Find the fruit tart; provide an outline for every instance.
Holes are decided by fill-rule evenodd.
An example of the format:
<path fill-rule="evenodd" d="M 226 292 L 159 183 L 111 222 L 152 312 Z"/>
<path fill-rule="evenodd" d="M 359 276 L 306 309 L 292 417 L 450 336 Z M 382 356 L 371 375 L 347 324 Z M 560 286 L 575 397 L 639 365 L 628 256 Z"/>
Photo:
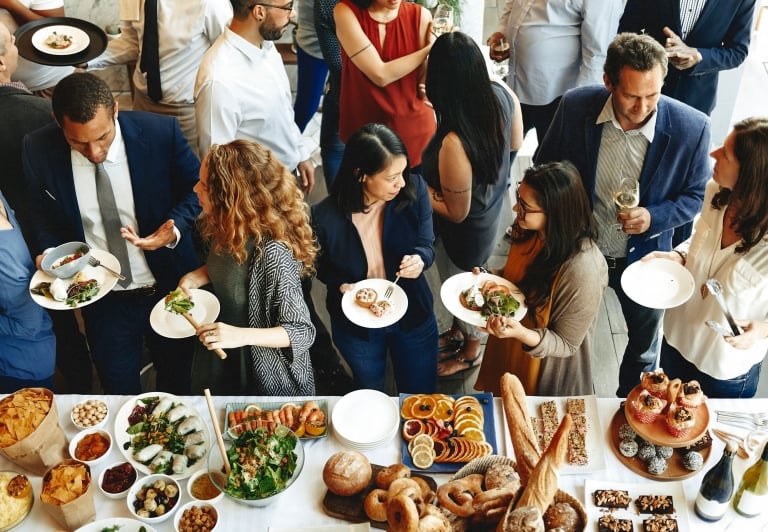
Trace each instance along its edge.
<path fill-rule="evenodd" d="M 634 400 L 630 403 L 630 408 L 635 418 L 640 422 L 646 424 L 653 423 L 657 417 L 663 410 L 667 404 L 667 401 L 653 395 L 647 390 L 642 390 Z"/>
<path fill-rule="evenodd" d="M 641 383 L 641 387 L 646 390 L 651 394 L 657 397 L 662 398 L 666 397 L 669 384 L 669 379 L 662 369 L 658 368 L 657 370 L 650 372 L 646 372 L 642 374 Z"/>
<path fill-rule="evenodd" d="M 706 400 L 706 396 L 704 395 L 699 382 L 695 380 L 692 380 L 682 384 L 677 400 L 679 404 L 687 408 L 696 408 L 702 404 Z"/>
<path fill-rule="evenodd" d="M 695 416 L 692 409 L 676 404 L 672 404 L 669 409 L 666 416 L 666 426 L 669 433 L 676 438 L 683 438 L 687 436 L 694 425 L 696 421 Z"/>

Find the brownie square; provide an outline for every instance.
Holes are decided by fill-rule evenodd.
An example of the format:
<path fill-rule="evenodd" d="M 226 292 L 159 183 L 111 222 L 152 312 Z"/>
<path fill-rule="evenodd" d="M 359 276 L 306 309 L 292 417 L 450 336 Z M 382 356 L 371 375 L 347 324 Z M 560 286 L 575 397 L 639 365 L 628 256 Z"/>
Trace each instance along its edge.
<path fill-rule="evenodd" d="M 678 532 L 679 530 L 676 519 L 665 515 L 655 515 L 649 518 L 648 518 L 643 521 L 643 528 L 644 532 Z"/>
<path fill-rule="evenodd" d="M 627 519 L 620 519 L 611 514 L 604 514 L 598 520 L 598 532 L 632 532 L 633 528 L 632 521 Z"/>
<path fill-rule="evenodd" d="M 594 503 L 596 507 L 611 508 L 621 508 L 626 509 L 631 501 L 627 490 L 596 490 L 593 494 Z"/>
<path fill-rule="evenodd" d="M 672 496 L 666 495 L 640 495 L 635 501 L 638 512 L 646 514 L 670 514 L 675 511 Z"/>

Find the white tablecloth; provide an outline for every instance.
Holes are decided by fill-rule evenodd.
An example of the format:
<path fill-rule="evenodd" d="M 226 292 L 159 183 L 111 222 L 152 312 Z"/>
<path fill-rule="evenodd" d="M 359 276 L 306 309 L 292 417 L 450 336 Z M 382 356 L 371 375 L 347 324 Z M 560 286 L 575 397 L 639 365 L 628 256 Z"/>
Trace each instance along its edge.
<path fill-rule="evenodd" d="M 330 436 L 320 439 L 305 441 L 306 461 L 300 479 L 272 506 L 265 508 L 245 507 L 225 499 L 216 504 L 220 517 L 219 529 L 223 532 L 246 531 L 266 531 L 271 527 L 320 527 L 345 523 L 325 514 L 321 505 L 325 490 L 322 478 L 322 469 L 328 457 L 344 448 L 330 431 Z M 608 430 L 611 420 L 619 405 L 619 399 L 597 399 L 602 433 L 603 449 L 589 449 L 590 453 L 602 452 L 605 456 L 606 470 L 593 472 L 590 476 L 572 475 L 561 475 L 561 487 L 585 502 L 584 478 L 622 482 L 653 482 L 633 472 L 621 463 L 610 448 Z M 725 530 L 753 531 L 768 530 L 768 512 L 759 518 L 747 519 L 739 516 L 731 509 L 719 523 L 707 523 L 698 519 L 693 512 L 693 505 L 704 471 L 712 467 L 722 454 L 724 444 L 715 437 L 711 456 L 703 470 L 683 482 L 690 516 L 690 529 L 694 531 Z M 768 411 L 768 399 L 747 400 L 710 400 L 708 404 L 712 412 L 712 424 L 716 426 L 714 410 Z M 35 504 L 30 515 L 14 532 L 52 530 L 60 530 L 58 523 L 45 512 L 38 500 Z M 112 517 L 131 517 L 125 501 L 108 499 L 98 489 L 95 495 L 97 519 Z M 85 397 L 76 395 L 57 395 L 55 400 L 60 414 L 60 423 L 68 438 L 72 438 L 77 432 L 69 417 L 72 406 Z M 395 438 L 381 448 L 365 453 L 372 463 L 386 465 L 400 461 L 400 437 Z M 494 408 L 498 453 L 512 456 L 513 452 L 506 442 L 506 428 L 500 400 L 496 399 Z M 271 397 L 214 397 L 220 423 L 223 427 L 226 404 L 232 402 L 274 402 L 282 399 Z M 111 408 L 107 428 L 114 431 L 114 415 L 129 398 L 122 396 L 102 396 Z M 30 478 L 37 498 L 41 490 L 41 477 L 31 475 L 0 456 L 0 470 L 15 470 L 26 473 Z M 184 397 L 185 402 L 195 407 L 212 429 L 204 396 Z M 103 468 L 111 463 L 124 460 L 123 455 L 114 447 L 109 458 L 91 468 L 94 482 Z M 737 457 L 734 464 L 734 474 L 737 484 L 749 463 Z M 173 531 L 173 516 L 155 527 L 158 531 Z M 182 495 L 180 504 L 190 500 L 186 490 L 186 481 L 182 481 Z M 451 475 L 433 475 L 439 485 L 447 481 Z M 329 412 L 339 397 L 327 397 Z M 723 426 L 727 431 L 736 432 L 740 430 Z M 596 530 L 596 525 L 590 524 L 586 530 Z M 213 452 L 219 452 L 214 444 Z"/>

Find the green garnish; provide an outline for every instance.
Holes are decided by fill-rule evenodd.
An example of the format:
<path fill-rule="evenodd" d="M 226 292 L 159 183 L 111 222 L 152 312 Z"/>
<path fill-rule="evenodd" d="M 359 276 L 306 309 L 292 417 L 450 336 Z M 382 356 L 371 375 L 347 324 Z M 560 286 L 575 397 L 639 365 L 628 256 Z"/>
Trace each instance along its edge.
<path fill-rule="evenodd" d="M 89 301 L 99 293 L 99 287 L 98 283 L 94 278 L 89 280 L 76 282 L 70 285 L 67 291 L 67 297 L 65 301 L 67 305 L 74 308 L 80 303 Z"/>
<path fill-rule="evenodd" d="M 519 302 L 511 294 L 497 293 L 499 292 L 486 295 L 485 304 L 482 309 L 481 314 L 486 317 L 491 316 L 513 316 L 520 306 Z"/>
<path fill-rule="evenodd" d="M 247 500 L 261 499 L 275 494 L 283 490 L 292 477 L 297 465 L 297 455 L 295 451 L 297 439 L 293 433 L 283 430 L 270 431 L 266 428 L 260 428 L 254 431 L 245 431 L 236 439 L 234 445 L 226 452 L 231 466 L 231 471 L 227 481 L 226 491 L 234 497 Z"/>
<path fill-rule="evenodd" d="M 166 310 L 175 314 L 185 314 L 191 311 L 194 307 L 194 302 L 191 301 L 181 288 L 176 288 L 165 297 L 165 310 Z"/>

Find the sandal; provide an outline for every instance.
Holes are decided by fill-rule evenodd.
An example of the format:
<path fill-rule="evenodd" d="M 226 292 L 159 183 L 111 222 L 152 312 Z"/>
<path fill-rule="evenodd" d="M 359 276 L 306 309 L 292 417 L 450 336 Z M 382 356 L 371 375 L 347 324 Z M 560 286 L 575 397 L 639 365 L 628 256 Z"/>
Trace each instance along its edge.
<path fill-rule="evenodd" d="M 438 377 L 446 377 L 458 375 L 473 369 L 476 363 L 482 359 L 482 355 L 479 355 L 472 359 L 462 357 L 457 355 L 453 359 L 438 363 Z"/>
<path fill-rule="evenodd" d="M 464 338 L 460 331 L 449 329 L 439 335 L 438 342 L 438 348 L 440 353 L 447 352 L 455 352 L 461 347 L 464 342 Z M 453 355 L 452 355 L 446 358 L 453 358 Z"/>

